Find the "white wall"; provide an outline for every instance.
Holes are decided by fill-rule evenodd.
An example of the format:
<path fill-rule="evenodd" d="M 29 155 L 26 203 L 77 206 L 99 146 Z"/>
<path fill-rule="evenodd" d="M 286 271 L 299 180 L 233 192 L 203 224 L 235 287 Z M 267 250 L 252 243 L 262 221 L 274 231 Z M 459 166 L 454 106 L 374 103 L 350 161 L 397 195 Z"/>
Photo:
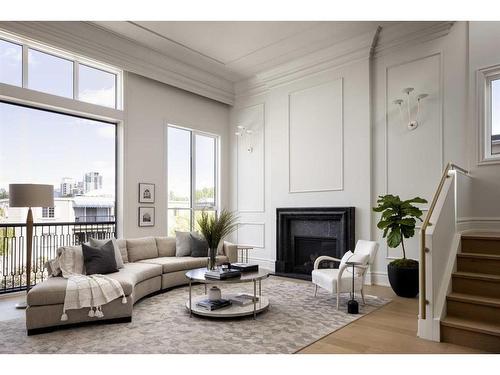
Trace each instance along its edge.
<path fill-rule="evenodd" d="M 260 186 L 264 186 L 264 205 L 255 205 L 254 210 L 240 211 L 241 220 L 244 224 L 238 236 L 251 244 L 265 244 L 252 253 L 253 259 L 270 267 L 274 266 L 276 247 L 275 211 L 277 207 L 324 206 L 356 206 L 356 238 L 374 239 L 380 241 L 381 246 L 370 274 L 371 282 L 387 285 L 387 263 L 401 255 L 399 250 L 388 249 L 376 226 L 377 216 L 371 212 L 378 195 L 389 193 L 398 194 L 404 199 L 418 195 L 431 200 L 445 164 L 450 161 L 467 166 L 467 34 L 467 24 L 459 21 L 446 33 L 421 41 L 401 44 L 397 47 L 376 49 L 373 60 L 359 59 L 274 87 L 263 93 L 246 97 L 237 97 L 236 104 L 231 113 L 231 132 L 242 122 L 250 109 L 260 108 L 265 114 L 261 125 L 264 149 L 257 148 L 251 155 L 238 146 L 236 136 L 231 140 L 231 158 L 238 161 L 232 164 L 231 187 L 232 207 L 238 209 L 238 202 L 260 202 L 262 195 Z M 402 96 L 401 89 L 413 86 L 417 92 L 430 94 L 423 103 L 420 125 L 415 131 L 409 131 L 401 121 L 393 100 Z M 418 237 L 407 241 L 407 253 L 409 257 L 418 259 Z M 294 93 L 305 94 L 305 106 L 294 100 Z M 257 173 L 261 156 L 265 159 L 263 176 Z M 342 117 L 334 110 L 340 100 L 342 104 Z M 321 173 L 324 160 L 328 160 L 326 173 Z M 339 129 L 342 129 L 342 143 L 338 145 Z M 343 82 L 341 91 L 335 86 L 335 82 Z M 253 183 L 241 184 L 248 177 Z M 294 186 L 299 179 L 304 186 Z M 309 169 L 303 167 L 305 162 L 310 165 Z M 256 163 L 244 161 L 254 158 Z M 296 190 L 314 190 L 299 193 Z"/>
<path fill-rule="evenodd" d="M 407 46 L 376 58 L 373 65 L 373 194 L 372 198 L 375 205 L 378 195 L 391 194 L 400 195 L 401 199 L 408 199 L 418 195 L 431 201 L 445 165 L 450 161 L 467 168 L 466 136 L 467 132 L 466 112 L 467 88 L 466 84 L 467 26 L 465 22 L 454 23 L 448 35 L 428 42 Z M 413 131 L 407 130 L 406 123 L 401 120 L 398 109 L 393 103 L 394 99 L 403 98 L 402 90 L 407 87 L 414 87 L 416 94 L 425 93 L 430 95 L 423 100 L 419 127 Z M 372 214 L 372 237 L 381 244 L 372 272 L 374 283 L 388 284 L 386 265 L 393 259 L 401 256 L 401 249 L 389 249 L 376 226 L 378 215 Z M 408 257 L 418 260 L 418 235 L 405 242 Z M 421 206 L 425 214 L 429 204 Z"/>
<path fill-rule="evenodd" d="M 476 73 L 478 69 L 500 64 L 500 51 L 499 47 L 500 33 L 500 22 L 469 22 L 469 68 L 468 75 L 470 91 L 469 102 L 469 124 L 468 133 L 469 167 L 473 176 L 473 183 L 471 187 L 471 194 L 470 211 L 467 217 L 462 218 L 464 223 L 474 228 L 484 227 L 500 230 L 500 162 L 484 165 L 478 165 L 479 129 L 481 125 L 478 120 L 478 109 L 476 101 Z"/>
<path fill-rule="evenodd" d="M 227 105 L 128 72 L 125 77 L 125 104 L 126 112 L 124 122 L 124 165 L 123 198 L 119 203 L 123 205 L 122 218 L 123 229 L 120 233 L 120 237 L 134 237 L 166 235 L 167 231 L 167 180 L 166 157 L 166 124 L 170 123 L 215 134 L 220 136 L 221 180 L 221 207 L 227 206 L 228 188 L 228 145 L 229 109 Z M 138 209 L 139 205 L 150 206 L 138 203 L 138 182 L 154 183 L 156 187 L 156 201 L 155 205 L 156 222 L 154 227 L 138 227 Z"/>
<path fill-rule="evenodd" d="M 273 269 L 276 256 L 276 207 L 356 206 L 356 234 L 358 238 L 370 238 L 370 121 L 369 98 L 369 64 L 367 58 L 349 65 L 330 69 L 273 88 L 267 92 L 256 96 L 237 98 L 236 105 L 231 112 L 231 151 L 232 169 L 231 201 L 233 209 L 239 209 L 242 225 L 238 232 L 238 241 L 252 244 L 257 247 L 251 254 L 251 259 Z M 255 115 L 253 139 L 254 149 L 252 153 L 246 152 L 246 144 L 242 146 L 239 138 L 233 135 L 237 125 L 248 122 L 250 111 L 264 112 L 263 120 Z"/>

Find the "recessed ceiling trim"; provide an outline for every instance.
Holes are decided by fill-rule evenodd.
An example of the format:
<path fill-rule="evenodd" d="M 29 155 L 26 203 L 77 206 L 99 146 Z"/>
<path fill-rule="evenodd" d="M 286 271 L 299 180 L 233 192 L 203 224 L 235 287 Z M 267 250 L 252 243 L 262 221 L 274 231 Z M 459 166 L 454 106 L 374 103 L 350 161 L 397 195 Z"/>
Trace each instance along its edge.
<path fill-rule="evenodd" d="M 180 42 L 174 40 L 170 38 L 138 23 L 133 21 L 127 21 L 128 23 L 133 25 L 158 37 L 168 41 L 188 50 L 194 53 L 198 54 L 219 64 L 226 65 L 224 62 L 217 59 L 211 56 L 205 54 L 186 45 Z"/>

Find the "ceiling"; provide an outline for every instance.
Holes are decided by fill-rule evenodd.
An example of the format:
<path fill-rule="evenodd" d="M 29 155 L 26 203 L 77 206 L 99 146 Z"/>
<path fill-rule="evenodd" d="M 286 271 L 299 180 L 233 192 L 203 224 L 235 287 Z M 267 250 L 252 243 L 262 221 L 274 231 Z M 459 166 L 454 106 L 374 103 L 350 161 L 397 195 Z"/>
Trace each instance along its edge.
<path fill-rule="evenodd" d="M 145 22 L 117 21 L 93 22 L 93 23 L 112 32 L 170 57 L 208 72 L 235 82 L 243 80 L 292 60 L 340 42 L 374 30 L 379 26 L 388 26 L 391 22 L 361 21 L 352 22 L 346 21 L 323 21 L 319 22 L 305 21 L 248 21 L 244 22 L 228 21 L 149 21 Z"/>

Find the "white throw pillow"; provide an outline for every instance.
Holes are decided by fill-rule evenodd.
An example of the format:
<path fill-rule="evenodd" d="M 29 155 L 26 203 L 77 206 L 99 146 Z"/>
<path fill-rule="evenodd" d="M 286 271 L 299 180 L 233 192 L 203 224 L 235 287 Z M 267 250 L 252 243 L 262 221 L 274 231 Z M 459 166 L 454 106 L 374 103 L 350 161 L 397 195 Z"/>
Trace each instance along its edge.
<path fill-rule="evenodd" d="M 360 263 L 364 266 L 368 265 L 369 258 L 369 254 L 360 254 L 352 253 L 351 251 L 351 256 L 348 260 L 348 261 Z M 356 275 L 360 275 L 363 273 L 363 269 L 356 267 L 354 267 L 355 269 L 355 273 Z M 348 266 L 346 271 L 352 273 L 353 268 L 352 266 Z"/>
<path fill-rule="evenodd" d="M 341 259 L 340 265 L 339 268 L 340 268 L 355 254 L 351 251 L 347 251 L 343 256 Z"/>

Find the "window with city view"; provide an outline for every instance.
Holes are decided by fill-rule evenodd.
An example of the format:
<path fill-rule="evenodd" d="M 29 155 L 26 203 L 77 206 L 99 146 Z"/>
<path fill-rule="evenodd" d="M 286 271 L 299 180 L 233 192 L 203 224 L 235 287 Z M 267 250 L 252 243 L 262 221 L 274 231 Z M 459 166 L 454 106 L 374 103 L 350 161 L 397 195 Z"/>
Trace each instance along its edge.
<path fill-rule="evenodd" d="M 175 235 L 175 231 L 188 231 L 196 229 L 196 220 L 202 210 L 205 210 L 212 214 L 216 214 L 217 200 L 217 137 L 187 129 L 169 126 L 168 131 L 168 235 Z"/>
<path fill-rule="evenodd" d="M 115 124 L 98 121 L 6 103 L 0 101 L 0 223 L 21 223 L 26 221 L 26 209 L 8 207 L 8 188 L 10 183 L 42 183 L 54 185 L 55 203 L 54 209 L 34 208 L 34 222 L 42 222 L 46 220 L 62 222 L 107 222 L 115 220 Z"/>

